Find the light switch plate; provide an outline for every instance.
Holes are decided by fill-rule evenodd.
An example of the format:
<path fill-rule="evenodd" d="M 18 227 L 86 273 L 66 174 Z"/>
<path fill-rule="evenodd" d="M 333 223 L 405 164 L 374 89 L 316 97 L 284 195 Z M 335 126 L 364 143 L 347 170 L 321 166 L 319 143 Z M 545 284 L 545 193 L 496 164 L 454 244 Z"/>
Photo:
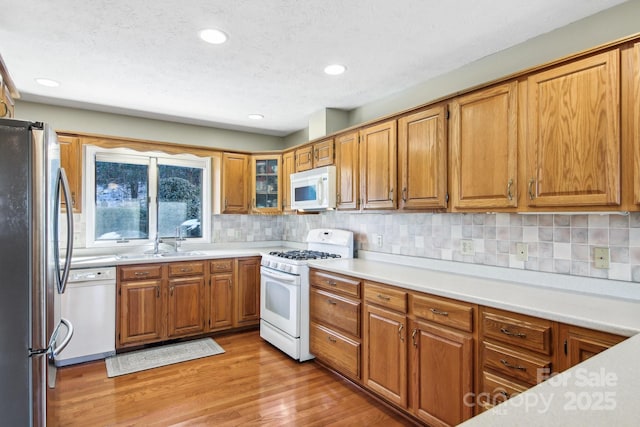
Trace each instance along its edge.
<path fill-rule="evenodd" d="M 594 250 L 594 260 L 595 268 L 602 269 L 608 269 L 610 266 L 610 249 L 607 247 L 595 247 Z"/>
<path fill-rule="evenodd" d="M 378 247 L 382 247 L 383 245 L 383 236 L 379 234 L 377 234 L 376 237 L 376 243 Z"/>

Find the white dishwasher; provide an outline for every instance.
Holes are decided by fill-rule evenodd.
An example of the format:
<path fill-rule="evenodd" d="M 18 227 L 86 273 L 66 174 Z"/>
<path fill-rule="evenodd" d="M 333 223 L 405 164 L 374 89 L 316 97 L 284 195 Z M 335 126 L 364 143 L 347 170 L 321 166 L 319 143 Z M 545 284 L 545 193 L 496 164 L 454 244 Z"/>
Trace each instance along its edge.
<path fill-rule="evenodd" d="M 71 321 L 74 326 L 74 334 L 68 345 L 55 359 L 55 366 L 63 366 L 105 358 L 115 354 L 116 267 L 101 267 L 98 268 L 74 269 L 70 271 L 66 292 L 61 295 L 56 293 L 56 309 L 61 316 Z"/>

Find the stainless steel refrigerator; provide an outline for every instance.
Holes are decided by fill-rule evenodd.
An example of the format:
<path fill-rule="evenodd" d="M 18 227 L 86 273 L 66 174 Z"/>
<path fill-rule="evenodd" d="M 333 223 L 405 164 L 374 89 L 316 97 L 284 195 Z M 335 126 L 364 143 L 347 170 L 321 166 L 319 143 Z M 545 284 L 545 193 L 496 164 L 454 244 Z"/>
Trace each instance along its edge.
<path fill-rule="evenodd" d="M 56 319 L 54 311 L 54 292 L 64 293 L 72 253 L 73 219 L 71 209 L 61 216 L 60 201 L 61 194 L 70 202 L 70 193 L 64 172 L 60 167 L 60 148 L 55 133 L 46 124 L 6 119 L 0 119 L 0 424 L 10 426 L 42 426 L 46 424 L 46 403 L 47 383 L 55 382 L 55 367 L 52 363 L 53 357 L 63 349 L 73 335 L 73 326 L 64 319 Z M 67 237 L 65 247 L 60 248 L 59 231 L 66 229 Z"/>

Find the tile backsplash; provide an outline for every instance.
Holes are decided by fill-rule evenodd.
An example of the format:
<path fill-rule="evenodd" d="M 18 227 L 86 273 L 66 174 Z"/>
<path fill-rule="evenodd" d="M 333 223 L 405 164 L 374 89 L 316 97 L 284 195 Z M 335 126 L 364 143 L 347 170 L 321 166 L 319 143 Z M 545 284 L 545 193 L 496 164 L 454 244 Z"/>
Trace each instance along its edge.
<path fill-rule="evenodd" d="M 443 214 L 407 213 L 380 214 L 327 212 L 317 215 L 295 215 L 279 217 L 283 222 L 283 241 L 303 242 L 308 229 L 325 227 L 349 229 L 355 233 L 356 248 L 371 251 L 522 269 L 636 282 L 640 282 L 640 212 L 627 215 L 607 214 L 511 214 L 507 213 L 485 214 L 467 214 L 447 213 Z M 600 269 L 595 267 L 593 250 L 597 247 L 609 248 L 610 258 L 610 269 Z M 518 260 L 516 249 L 516 243 L 526 243 L 528 254 L 527 261 Z M 463 254 L 461 247 L 463 241 L 473 241 L 473 254 Z"/>
<path fill-rule="evenodd" d="M 313 215 L 213 215 L 212 220 L 212 238 L 214 243 L 256 242 L 263 241 L 286 241 L 304 243 L 308 230 L 315 228 L 340 228 L 354 231 L 355 247 L 362 250 L 529 270 L 618 280 L 632 282 L 640 282 L 640 211 L 626 215 L 608 214 L 520 214 L 498 213 L 493 214 L 425 213 L 355 213 L 331 211 Z M 609 248 L 610 265 L 608 269 L 595 268 L 593 248 Z M 82 246 L 85 238 L 82 215 L 76 215 L 76 241 Z M 528 256 L 526 261 L 518 260 L 516 248 L 517 243 L 526 243 Z M 473 255 L 465 254 L 461 249 L 463 241 L 473 241 Z"/>

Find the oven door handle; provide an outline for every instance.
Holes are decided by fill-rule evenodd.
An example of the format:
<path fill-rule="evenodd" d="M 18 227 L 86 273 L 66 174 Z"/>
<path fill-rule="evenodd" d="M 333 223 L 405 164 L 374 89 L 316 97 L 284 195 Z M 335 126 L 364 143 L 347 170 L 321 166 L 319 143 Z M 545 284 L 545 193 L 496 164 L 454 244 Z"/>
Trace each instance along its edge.
<path fill-rule="evenodd" d="M 284 273 L 280 273 L 271 269 L 267 269 L 263 267 L 261 270 L 262 277 L 267 277 L 281 281 L 290 283 L 295 284 L 299 281 L 299 276 Z"/>

